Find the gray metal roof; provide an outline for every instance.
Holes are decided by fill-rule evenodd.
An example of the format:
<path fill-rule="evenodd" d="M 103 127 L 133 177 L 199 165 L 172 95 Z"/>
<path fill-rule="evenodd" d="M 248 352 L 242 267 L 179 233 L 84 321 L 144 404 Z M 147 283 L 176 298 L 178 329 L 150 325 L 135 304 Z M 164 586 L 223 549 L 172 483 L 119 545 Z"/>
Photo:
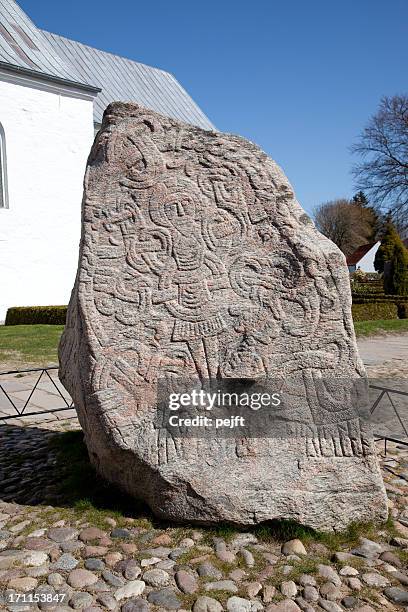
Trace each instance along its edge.
<path fill-rule="evenodd" d="M 33 76 L 45 77 L 50 80 L 78 86 L 95 92 L 95 87 L 91 86 L 87 80 L 83 80 L 70 62 L 65 62 L 56 52 L 43 32 L 39 30 L 14 0 L 0 0 L 0 68 L 23 73 Z"/>
<path fill-rule="evenodd" d="M 101 124 L 103 112 L 109 103 L 116 101 L 131 101 L 168 116 L 206 129 L 215 129 L 213 125 L 187 93 L 170 73 L 106 52 L 91 47 L 49 32 L 41 31 L 53 48 L 55 55 L 59 55 L 64 63 L 72 66 L 75 72 L 83 82 L 91 83 L 102 89 L 94 101 L 94 120 Z"/>

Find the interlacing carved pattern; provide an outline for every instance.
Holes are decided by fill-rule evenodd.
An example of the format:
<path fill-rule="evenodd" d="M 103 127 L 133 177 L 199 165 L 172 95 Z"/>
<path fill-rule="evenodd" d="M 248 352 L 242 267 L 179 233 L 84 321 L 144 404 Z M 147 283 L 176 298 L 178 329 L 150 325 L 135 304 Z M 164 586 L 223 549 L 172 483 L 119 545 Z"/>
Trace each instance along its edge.
<path fill-rule="evenodd" d="M 87 330 L 92 356 L 92 392 L 107 395 L 112 388 L 131 398 L 134 414 L 148 406 L 158 377 L 196 377 L 201 380 L 218 377 L 247 378 L 269 377 L 283 379 L 294 376 L 304 385 L 315 377 L 334 376 L 346 365 L 359 372 L 358 360 L 352 347 L 349 305 L 339 293 L 344 264 L 338 252 L 327 247 L 316 249 L 317 232 L 297 203 L 283 172 L 259 149 L 235 137 L 177 127 L 170 121 L 136 111 L 133 116 L 108 113 L 91 153 L 85 182 L 84 213 L 85 226 L 79 280 L 80 312 Z M 324 424 L 324 418 L 314 410 L 313 399 L 308 398 L 310 413 L 291 411 L 281 418 L 289 423 Z M 345 411 L 337 417 L 346 429 L 356 416 Z M 313 440 L 310 446 L 310 455 L 323 452 Z"/>

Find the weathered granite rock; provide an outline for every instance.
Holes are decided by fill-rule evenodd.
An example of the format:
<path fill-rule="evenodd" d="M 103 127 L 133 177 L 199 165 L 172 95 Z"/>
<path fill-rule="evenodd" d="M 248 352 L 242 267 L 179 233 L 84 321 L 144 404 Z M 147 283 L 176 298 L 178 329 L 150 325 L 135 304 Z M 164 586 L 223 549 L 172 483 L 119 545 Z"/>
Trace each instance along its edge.
<path fill-rule="evenodd" d="M 109 106 L 89 157 L 85 179 L 79 268 L 60 349 L 60 378 L 73 397 L 93 464 L 104 477 L 136 496 L 144 498 L 156 514 L 167 519 L 214 523 L 220 520 L 249 525 L 276 518 L 293 519 L 321 530 L 343 529 L 349 522 L 385 519 L 387 512 L 385 493 L 376 460 L 371 433 L 356 410 L 349 390 L 334 402 L 325 381 L 322 396 L 312 387 L 318 381 L 361 380 L 365 374 L 357 352 L 351 316 L 351 299 L 346 261 L 336 246 L 319 234 L 296 200 L 290 185 L 279 167 L 255 145 L 236 136 L 202 130 L 161 116 L 133 104 L 115 103 Z M 273 431 L 253 437 L 244 435 L 175 438 L 157 424 L 157 380 L 173 383 L 185 376 L 204 388 L 207 380 L 277 380 L 285 403 L 269 412 Z"/>

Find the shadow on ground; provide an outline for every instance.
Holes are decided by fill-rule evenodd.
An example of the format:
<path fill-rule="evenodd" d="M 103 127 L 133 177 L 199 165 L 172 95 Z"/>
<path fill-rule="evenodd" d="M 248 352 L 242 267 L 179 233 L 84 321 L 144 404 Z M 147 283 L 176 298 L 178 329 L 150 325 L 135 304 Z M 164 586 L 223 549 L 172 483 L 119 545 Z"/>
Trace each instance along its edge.
<path fill-rule="evenodd" d="M 129 515 L 142 512 L 149 514 L 148 507 L 139 503 L 99 477 L 89 462 L 88 453 L 81 430 L 61 432 L 45 429 L 38 426 L 26 427 L 3 425 L 0 429 L 0 498 L 3 501 L 29 505 L 45 505 L 74 507 L 79 503 L 87 501 L 95 507 Z"/>

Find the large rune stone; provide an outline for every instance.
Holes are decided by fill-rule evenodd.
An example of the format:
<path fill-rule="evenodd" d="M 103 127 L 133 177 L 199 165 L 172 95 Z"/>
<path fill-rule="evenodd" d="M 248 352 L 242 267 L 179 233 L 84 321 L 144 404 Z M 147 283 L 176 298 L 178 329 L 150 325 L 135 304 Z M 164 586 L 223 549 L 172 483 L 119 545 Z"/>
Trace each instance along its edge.
<path fill-rule="evenodd" d="M 346 259 L 334 244 L 319 234 L 296 200 L 290 185 L 280 168 L 255 145 L 237 136 L 198 129 L 132 104 L 116 103 L 109 105 L 89 158 L 85 179 L 79 266 L 60 349 L 60 378 L 74 400 L 92 462 L 99 473 L 134 496 L 145 500 L 156 515 L 172 520 L 208 523 L 224 521 L 247 525 L 278 518 L 294 520 L 322 530 L 341 530 L 350 522 L 387 518 L 386 498 L 370 431 L 351 400 L 352 391 L 338 402 L 312 389 L 315 381 L 364 380 L 365 373 L 357 351 L 351 315 L 351 300 Z M 289 402 L 276 411 L 276 435 L 243 436 L 173 437 L 156 425 L 157 380 L 176 380 L 185 376 L 204 384 L 208 380 L 247 380 L 268 379 L 296 383 L 296 394 L 288 392 Z"/>

